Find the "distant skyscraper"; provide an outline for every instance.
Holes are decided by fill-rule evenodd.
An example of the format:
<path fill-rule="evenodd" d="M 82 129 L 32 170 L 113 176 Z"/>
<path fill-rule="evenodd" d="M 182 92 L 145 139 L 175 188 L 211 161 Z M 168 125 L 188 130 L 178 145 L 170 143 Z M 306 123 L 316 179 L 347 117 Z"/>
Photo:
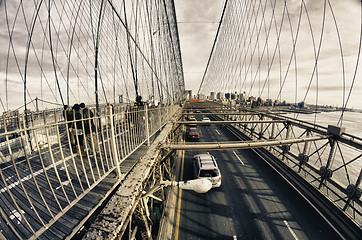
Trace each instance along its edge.
<path fill-rule="evenodd" d="M 216 96 L 215 97 L 215 92 L 210 92 L 210 100 L 214 100 Z"/>
<path fill-rule="evenodd" d="M 205 94 L 201 93 L 199 93 L 197 97 L 198 97 L 199 100 L 205 100 L 206 98 Z"/>
<path fill-rule="evenodd" d="M 192 90 L 185 90 L 186 99 L 191 99 L 192 97 Z"/>

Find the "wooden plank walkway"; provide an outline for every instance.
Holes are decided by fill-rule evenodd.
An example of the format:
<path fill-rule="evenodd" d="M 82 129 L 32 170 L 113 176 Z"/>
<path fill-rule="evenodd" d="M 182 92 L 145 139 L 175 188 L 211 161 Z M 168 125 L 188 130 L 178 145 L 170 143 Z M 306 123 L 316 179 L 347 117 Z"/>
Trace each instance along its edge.
<path fill-rule="evenodd" d="M 2 209 L 7 215 L 9 220 L 13 222 L 16 229 L 21 233 L 20 237 L 25 239 L 29 238 L 33 235 L 31 228 L 35 232 L 43 226 L 33 210 L 33 206 L 41 218 L 46 222 L 52 219 L 51 213 L 54 216 L 66 207 L 80 195 L 89 187 L 87 180 L 91 184 L 100 179 L 100 175 L 104 175 L 103 168 L 110 173 L 102 180 L 88 193 L 72 207 L 42 234 L 38 239 L 63 239 L 70 234 L 77 225 L 82 222 L 85 217 L 110 193 L 117 181 L 116 171 L 109 168 L 112 165 L 110 161 L 110 156 L 99 156 L 96 158 L 92 155 L 88 158 L 83 159 L 83 164 L 79 157 L 73 154 L 74 162 L 71 155 L 65 158 L 65 162 L 67 166 L 66 172 L 62 159 L 55 162 L 55 168 L 50 160 L 50 156 L 46 154 L 40 154 L 38 158 L 28 159 L 31 164 L 32 173 L 30 170 L 27 162 L 25 158 L 21 161 L 17 160 L 16 169 L 9 163 L 1 165 L 3 175 L 6 180 L 7 186 L 5 186 L 4 181 L 0 181 L 0 205 Z M 143 155 L 147 149 L 147 145 L 143 144 L 122 162 L 120 166 L 122 174 L 128 173 L 136 163 Z M 18 239 L 9 227 L 4 219 L 0 215 L 0 227 L 1 233 L 9 239 Z M 60 152 L 54 151 L 54 159 L 61 159 Z M 38 191 L 34 182 L 33 175 L 36 180 L 41 193 Z M 45 173 L 40 158 L 42 158 L 46 171 Z M 22 210 L 22 213 L 25 219 L 18 212 L 18 208 Z M 59 186 L 58 174 L 63 186 Z M 18 207 L 14 204 L 12 198 L 16 199 Z M 32 207 L 26 196 L 27 194 L 31 200 Z M 67 175 L 67 171 L 71 180 L 70 184 Z M 96 169 L 96 160 L 100 169 Z M 49 211 L 43 202 L 45 201 L 49 209 Z M 18 181 L 17 173 L 19 175 L 20 181 Z"/>

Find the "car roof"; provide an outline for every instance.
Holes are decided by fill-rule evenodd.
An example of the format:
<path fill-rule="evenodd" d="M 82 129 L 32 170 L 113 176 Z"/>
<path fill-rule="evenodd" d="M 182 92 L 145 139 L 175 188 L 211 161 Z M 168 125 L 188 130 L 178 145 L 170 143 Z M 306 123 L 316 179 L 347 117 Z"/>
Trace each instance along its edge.
<path fill-rule="evenodd" d="M 196 158 L 200 158 L 203 159 L 208 158 L 209 158 L 209 159 L 214 157 L 210 154 L 206 153 L 202 154 L 198 154 L 193 156 Z"/>
<path fill-rule="evenodd" d="M 212 155 L 208 154 L 199 154 L 194 156 L 194 158 L 198 159 L 200 162 L 200 168 L 203 169 L 213 169 L 217 168 L 217 165 L 215 159 Z"/>
<path fill-rule="evenodd" d="M 197 130 L 197 128 L 196 127 L 193 127 L 189 128 L 189 130 Z"/>

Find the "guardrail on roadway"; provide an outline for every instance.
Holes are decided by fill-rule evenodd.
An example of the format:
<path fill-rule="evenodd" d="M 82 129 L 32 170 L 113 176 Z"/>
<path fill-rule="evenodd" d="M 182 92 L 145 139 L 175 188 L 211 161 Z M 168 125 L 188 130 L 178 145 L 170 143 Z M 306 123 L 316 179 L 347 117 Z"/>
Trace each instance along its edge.
<path fill-rule="evenodd" d="M 328 199 L 344 214 L 350 218 L 356 225 L 360 227 L 362 223 L 362 209 L 361 196 L 362 192 L 360 186 L 362 178 L 362 143 L 361 138 L 345 133 L 345 128 L 337 126 L 331 126 L 325 127 L 276 114 L 270 112 L 253 110 L 244 108 L 234 108 L 222 106 L 216 108 L 210 103 L 193 103 L 188 110 L 193 111 L 197 108 L 198 114 L 206 115 L 211 111 L 212 116 L 216 115 L 220 122 L 226 125 L 229 124 L 246 136 L 248 141 L 257 144 L 261 142 L 267 145 L 276 141 L 284 144 L 266 146 L 262 146 L 279 159 L 280 163 L 286 166 L 304 179 L 313 187 L 323 194 Z M 312 139 L 314 138 L 318 139 L 314 141 L 295 141 L 299 139 Z M 236 144 L 240 147 L 243 146 L 247 148 L 248 142 Z"/>

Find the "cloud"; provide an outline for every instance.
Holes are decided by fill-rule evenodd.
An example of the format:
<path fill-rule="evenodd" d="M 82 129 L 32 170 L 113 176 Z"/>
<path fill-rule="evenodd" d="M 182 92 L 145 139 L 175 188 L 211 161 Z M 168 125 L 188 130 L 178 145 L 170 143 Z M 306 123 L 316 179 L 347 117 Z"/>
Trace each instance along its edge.
<path fill-rule="evenodd" d="M 211 50 L 218 26 L 223 8 L 224 0 L 176 0 L 175 4 L 178 26 L 183 64 L 185 75 L 185 81 L 186 89 L 192 89 L 194 94 L 198 90 Z"/>

